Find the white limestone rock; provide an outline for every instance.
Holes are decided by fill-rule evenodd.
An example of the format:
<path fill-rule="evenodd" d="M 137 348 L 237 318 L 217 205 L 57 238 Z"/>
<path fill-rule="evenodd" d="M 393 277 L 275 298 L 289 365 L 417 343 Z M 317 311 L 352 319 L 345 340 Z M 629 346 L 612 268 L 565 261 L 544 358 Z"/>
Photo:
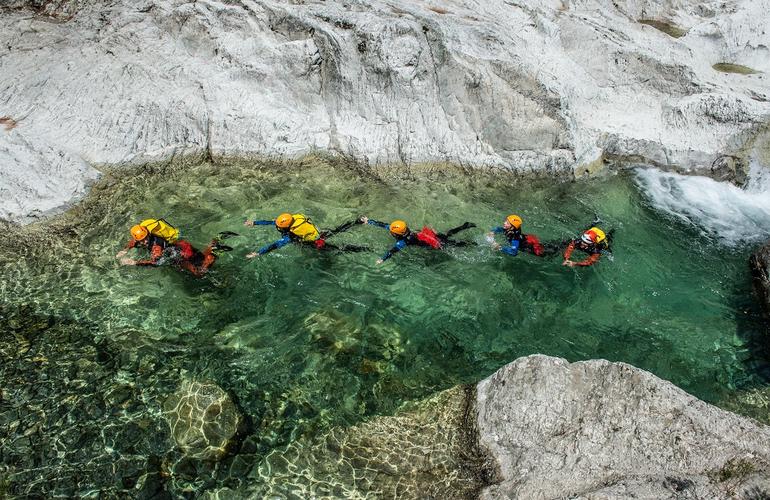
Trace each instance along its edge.
<path fill-rule="evenodd" d="M 92 164 L 138 162 L 200 152 L 209 156 L 263 154 L 295 156 L 314 150 L 332 150 L 372 163 L 442 161 L 564 176 L 593 170 L 600 158 L 652 162 L 664 167 L 707 172 L 726 155 L 744 158 L 756 135 L 765 130 L 770 114 L 769 56 L 770 34 L 765 22 L 770 0 L 747 2 L 564 0 L 513 0 L 417 2 L 409 0 L 244 0 L 240 1 L 110 0 L 47 2 L 13 0 L 0 7 L 4 28 L 0 33 L 0 72 L 14 76 L 0 81 L 0 115 L 17 120 L 34 143 L 56 148 Z M 667 21 L 689 31 L 677 39 L 640 22 L 640 18 Z M 722 61 L 749 66 L 758 74 L 719 73 L 711 66 Z M 43 161 L 28 169 L 31 183 L 55 169 Z M 13 219 L 24 217 L 18 207 L 4 199 L 0 206 Z M 29 189 L 25 203 L 34 206 L 37 195 Z M 85 184 L 83 172 L 69 179 Z"/>
<path fill-rule="evenodd" d="M 28 137 L 22 127 L 5 130 L 0 125 L 0 220 L 10 220 L 30 222 L 64 207 L 72 201 L 84 195 L 87 184 L 97 178 L 98 172 L 64 148 L 43 142 L 33 135 Z"/>

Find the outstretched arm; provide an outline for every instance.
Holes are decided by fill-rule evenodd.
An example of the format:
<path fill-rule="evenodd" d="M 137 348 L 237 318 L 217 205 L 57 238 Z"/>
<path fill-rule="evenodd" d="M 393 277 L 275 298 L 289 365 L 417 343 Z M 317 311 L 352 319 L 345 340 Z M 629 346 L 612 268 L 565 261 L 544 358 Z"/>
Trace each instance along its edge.
<path fill-rule="evenodd" d="M 151 266 L 155 266 L 159 265 L 164 252 L 164 248 L 159 245 L 153 245 L 150 250 L 150 259 L 136 260 L 128 258 L 124 258 L 120 261 L 122 265 Z"/>
<path fill-rule="evenodd" d="M 258 225 L 274 225 L 276 221 L 272 220 L 247 220 L 243 222 L 245 226 L 250 227 Z"/>
<path fill-rule="evenodd" d="M 135 247 L 137 242 L 133 239 L 132 239 L 116 254 L 116 258 L 120 258 L 124 256 L 128 251 L 129 250 Z"/>
<path fill-rule="evenodd" d="M 387 223 L 371 219 L 367 217 L 361 217 L 359 220 L 363 223 L 383 228 L 388 229 L 390 225 Z"/>
<path fill-rule="evenodd" d="M 382 258 L 377 261 L 378 265 L 382 263 L 396 253 L 403 249 L 407 244 L 406 240 L 401 240 L 397 241 L 395 245 L 387 252 L 383 256 Z"/>
<path fill-rule="evenodd" d="M 291 241 L 290 237 L 287 235 L 277 241 L 258 250 L 258 252 L 246 255 L 247 258 L 252 258 L 258 255 L 263 255 L 286 245 Z"/>

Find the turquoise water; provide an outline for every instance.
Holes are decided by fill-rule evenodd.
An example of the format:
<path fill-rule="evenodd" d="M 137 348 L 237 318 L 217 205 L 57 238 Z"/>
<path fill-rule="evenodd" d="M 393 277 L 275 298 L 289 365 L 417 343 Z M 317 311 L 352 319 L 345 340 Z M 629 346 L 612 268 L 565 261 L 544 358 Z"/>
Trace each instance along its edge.
<path fill-rule="evenodd" d="M 391 414 L 403 403 L 461 383 L 476 382 L 517 357 L 539 352 L 574 360 L 604 358 L 640 366 L 708 401 L 720 403 L 742 390 L 764 386 L 769 362 L 759 346 L 764 332 L 753 301 L 747 263 L 751 247 L 728 246 L 651 208 L 629 174 L 572 183 L 529 181 L 496 174 L 427 167 L 363 172 L 337 161 L 313 158 L 287 164 L 247 162 L 179 168 L 149 167 L 131 173 L 107 174 L 86 200 L 70 213 L 49 223 L 16 230 L 19 236 L 0 246 L 3 309 L 52 318 L 88 332 L 88 344 L 109 341 L 117 357 L 136 348 L 136 338 L 165 353 L 158 358 L 176 370 L 161 377 L 150 370 L 138 374 L 117 370 L 105 384 L 132 377 L 132 390 L 166 394 L 184 377 L 207 379 L 232 392 L 252 423 L 243 452 L 251 468 L 269 452 L 333 426 L 351 425 L 374 415 Z M 273 218 L 282 211 L 302 211 L 321 227 L 331 227 L 362 214 L 381 220 L 405 219 L 413 228 L 428 224 L 440 231 L 471 220 L 480 226 L 455 236 L 479 245 L 442 251 L 408 248 L 380 266 L 374 262 L 394 242 L 385 230 L 359 225 L 329 242 L 368 245 L 372 252 L 337 253 L 290 246 L 250 261 L 243 255 L 279 237 L 273 227 L 244 228 L 244 218 Z M 220 230 L 235 230 L 243 236 L 227 240 L 235 250 L 221 257 L 210 274 L 200 281 L 170 267 L 152 268 L 119 267 L 114 255 L 128 239 L 128 229 L 136 220 L 163 215 L 200 249 Z M 605 228 L 615 228 L 614 252 L 589 269 L 569 269 L 560 265 L 560 257 L 538 258 L 525 253 L 513 258 L 491 251 L 483 234 L 510 212 L 524 218 L 524 230 L 550 242 L 569 239 L 599 214 Z M 173 487 L 201 491 L 226 481 L 218 471 L 212 483 L 196 482 L 194 473 L 172 478 Z M 148 416 L 161 404 L 147 396 Z"/>

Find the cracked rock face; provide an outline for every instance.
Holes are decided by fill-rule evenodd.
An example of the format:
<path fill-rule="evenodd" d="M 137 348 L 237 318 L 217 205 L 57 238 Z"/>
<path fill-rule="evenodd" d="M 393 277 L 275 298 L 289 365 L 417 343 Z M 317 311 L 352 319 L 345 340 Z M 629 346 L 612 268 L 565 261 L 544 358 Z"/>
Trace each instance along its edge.
<path fill-rule="evenodd" d="M 203 460 L 217 460 L 225 456 L 235 437 L 243 423 L 243 418 L 238 408 L 228 394 L 218 386 L 210 382 L 200 382 L 185 380 L 178 391 L 170 396 L 164 403 L 164 412 L 171 428 L 171 433 L 178 446 L 188 457 Z"/>
<path fill-rule="evenodd" d="M 770 33 L 766 28 L 767 0 L 755 2 L 549 1 L 442 1 L 440 6 L 408 1 L 211 1 L 154 0 L 63 1 L 10 1 L 3 6 L 4 28 L 0 34 L 0 68 L 15 77 L 0 84 L 0 115 L 14 123 L 14 130 L 0 130 L 0 157 L 12 173 L 0 176 L 0 189 L 20 194 L 0 203 L 0 217 L 17 221 L 58 206 L 80 193 L 95 172 L 85 164 L 137 162 L 194 153 L 210 156 L 252 154 L 300 155 L 315 149 L 337 151 L 371 163 L 444 161 L 561 176 L 592 171 L 600 158 L 642 162 L 721 175 L 741 169 L 750 146 L 770 116 L 770 88 L 768 84 Z M 744 65 L 758 72 L 750 74 L 726 73 L 714 69 L 721 63 Z"/>
<path fill-rule="evenodd" d="M 754 278 L 755 288 L 767 315 L 770 319 L 770 241 L 750 256 L 750 266 Z"/>
<path fill-rule="evenodd" d="M 543 356 L 529 356 L 509 364 L 478 385 L 478 425 L 481 445 L 486 447 L 499 463 L 503 481 L 482 491 L 482 498 L 766 498 L 770 493 L 770 428 L 705 403 L 649 373 L 626 364 L 595 360 L 570 364 L 566 360 Z"/>

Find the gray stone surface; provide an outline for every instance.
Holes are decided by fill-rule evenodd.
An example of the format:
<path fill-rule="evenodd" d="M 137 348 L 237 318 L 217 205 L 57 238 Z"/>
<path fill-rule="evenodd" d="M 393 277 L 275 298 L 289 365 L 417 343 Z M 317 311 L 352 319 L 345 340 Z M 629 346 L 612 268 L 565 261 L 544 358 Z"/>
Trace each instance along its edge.
<path fill-rule="evenodd" d="M 770 428 L 705 403 L 649 373 L 626 364 L 595 360 L 570 364 L 562 359 L 537 355 L 519 359 L 501 369 L 478 385 L 478 425 L 481 442 L 499 462 L 503 481 L 484 490 L 481 498 L 766 498 L 770 493 Z"/>
<path fill-rule="evenodd" d="M 755 288 L 767 315 L 770 319 L 770 242 L 757 250 L 750 258 L 750 265 L 754 280 Z"/>
<path fill-rule="evenodd" d="M 317 150 L 333 151 L 371 163 L 449 162 L 565 176 L 598 170 L 607 158 L 623 162 L 643 162 L 741 180 L 758 135 L 765 137 L 770 108 L 769 61 L 770 31 L 764 23 L 770 0 L 748 2 L 609 0 L 568 1 L 450 0 L 433 3 L 408 0 L 297 1 L 74 0 L 54 2 L 13 0 L 1 4 L 4 30 L 0 30 L 0 72 L 14 75 L 0 82 L 0 117 L 15 126 L 11 132 L 0 131 L 0 189 L 15 196 L 0 198 L 0 217 L 24 221 L 78 196 L 95 173 L 88 165 L 163 160 L 193 153 L 208 156 L 262 154 L 295 156 Z M 712 65 L 722 62 L 740 64 L 758 71 L 752 75 L 717 72 Z M 641 20 L 673 24 L 687 34 L 677 39 Z"/>

